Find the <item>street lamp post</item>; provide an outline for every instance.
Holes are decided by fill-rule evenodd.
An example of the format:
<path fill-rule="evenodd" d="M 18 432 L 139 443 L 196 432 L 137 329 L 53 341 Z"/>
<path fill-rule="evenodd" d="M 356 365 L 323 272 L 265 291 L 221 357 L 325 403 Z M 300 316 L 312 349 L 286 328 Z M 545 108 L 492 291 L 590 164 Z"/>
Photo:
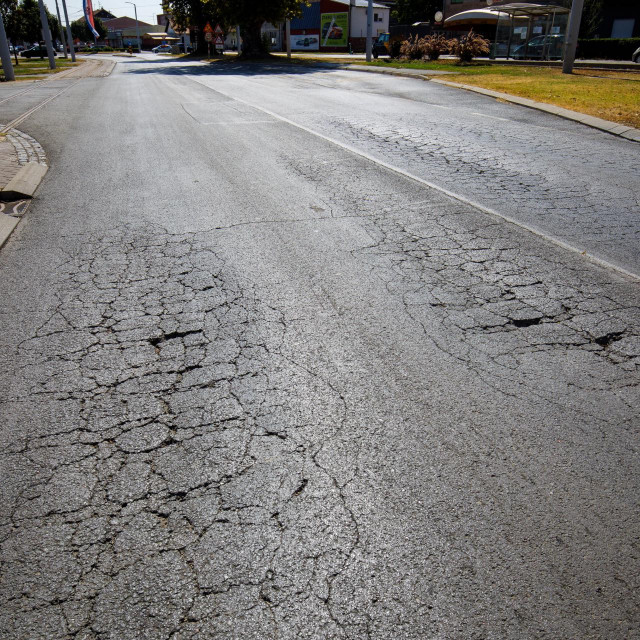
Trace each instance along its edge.
<path fill-rule="evenodd" d="M 2 62 L 2 67 L 7 81 L 15 81 L 15 73 L 13 67 L 8 41 L 2 17 L 0 13 L 0 55 Z"/>
<path fill-rule="evenodd" d="M 42 30 L 42 34 L 44 39 L 49 61 L 49 66 L 53 71 L 56 67 L 55 58 L 47 17 L 43 0 L 38 0 Z"/>
<path fill-rule="evenodd" d="M 372 43 L 373 21 L 373 0 L 368 0 L 367 13 L 367 24 L 366 47 L 366 61 L 371 63 L 372 55 Z"/>
<path fill-rule="evenodd" d="M 142 51 L 139 26 L 137 15 L 137 8 L 135 3 L 131 2 L 125 2 L 128 4 L 132 4 L 134 7 L 134 11 L 136 23 L 136 31 L 137 33 L 138 49 L 140 53 Z"/>
<path fill-rule="evenodd" d="M 61 42 L 63 49 L 64 57 L 66 58 L 68 57 L 67 52 L 66 43 L 64 33 L 64 29 L 63 24 L 61 18 L 58 0 L 55 0 L 57 15 L 59 26 L 59 34 Z"/>
<path fill-rule="evenodd" d="M 63 10 L 65 16 L 67 39 L 72 62 L 76 61 L 74 44 L 71 32 L 66 3 L 66 0 L 62 0 Z"/>

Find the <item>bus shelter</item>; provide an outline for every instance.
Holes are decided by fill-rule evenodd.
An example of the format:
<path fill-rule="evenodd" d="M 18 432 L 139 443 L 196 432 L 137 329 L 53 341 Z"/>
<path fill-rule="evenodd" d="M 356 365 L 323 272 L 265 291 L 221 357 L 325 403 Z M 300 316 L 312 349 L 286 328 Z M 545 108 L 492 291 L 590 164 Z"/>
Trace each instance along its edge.
<path fill-rule="evenodd" d="M 554 58 L 561 58 L 568 19 L 569 9 L 563 6 L 552 4 L 533 4 L 521 2 L 513 2 L 492 7 L 487 10 L 498 15 L 493 53 L 493 57 L 548 60 Z"/>

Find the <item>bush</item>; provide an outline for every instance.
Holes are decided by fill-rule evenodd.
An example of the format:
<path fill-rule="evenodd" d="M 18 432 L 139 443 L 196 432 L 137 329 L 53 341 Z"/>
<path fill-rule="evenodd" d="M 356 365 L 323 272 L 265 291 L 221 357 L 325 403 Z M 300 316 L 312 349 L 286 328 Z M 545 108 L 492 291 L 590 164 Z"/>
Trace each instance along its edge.
<path fill-rule="evenodd" d="M 422 59 L 424 55 L 423 46 L 423 39 L 416 35 L 412 38 L 410 38 L 401 43 L 400 52 L 400 57 L 407 60 L 418 60 Z"/>
<path fill-rule="evenodd" d="M 426 57 L 430 60 L 437 60 L 441 55 L 450 51 L 451 47 L 451 42 L 442 35 L 437 35 L 426 36 L 422 39 L 423 43 L 422 48 L 424 53 L 424 57 Z"/>
<path fill-rule="evenodd" d="M 490 50 L 490 42 L 486 39 L 471 30 L 467 35 L 459 39 L 452 40 L 450 52 L 457 56 L 460 62 L 469 63 L 473 58 L 484 54 L 488 54 Z"/>
<path fill-rule="evenodd" d="M 621 60 L 630 61 L 632 55 L 640 46 L 640 38 L 614 39 L 609 38 L 605 39 L 582 39 L 578 40 L 577 56 L 586 59 L 600 59 Z"/>
<path fill-rule="evenodd" d="M 400 58 L 401 54 L 402 42 L 399 40 L 394 40 L 396 41 L 392 41 L 390 49 L 390 56 L 395 59 Z"/>

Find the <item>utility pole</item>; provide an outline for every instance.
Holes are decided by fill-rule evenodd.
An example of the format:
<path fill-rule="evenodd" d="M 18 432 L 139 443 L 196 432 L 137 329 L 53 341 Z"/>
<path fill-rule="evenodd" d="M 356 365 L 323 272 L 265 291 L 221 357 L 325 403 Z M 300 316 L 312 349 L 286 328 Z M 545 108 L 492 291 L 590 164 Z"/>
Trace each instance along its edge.
<path fill-rule="evenodd" d="M 72 62 L 76 61 L 74 44 L 73 41 L 71 31 L 66 4 L 66 0 L 62 0 L 63 10 L 65 17 L 66 27 L 67 39 Z"/>
<path fill-rule="evenodd" d="M 367 15 L 367 25 L 366 48 L 366 61 L 371 63 L 372 57 L 372 44 L 373 22 L 373 0 L 368 0 Z"/>
<path fill-rule="evenodd" d="M 291 22 L 289 18 L 287 18 L 286 23 L 286 44 L 287 58 L 291 59 Z"/>
<path fill-rule="evenodd" d="M 44 38 L 48 56 L 50 69 L 52 70 L 56 69 L 55 56 L 53 49 L 49 27 L 46 13 L 43 0 L 38 0 L 42 29 L 42 33 Z"/>
<path fill-rule="evenodd" d="M 574 64 L 578 38 L 583 10 L 584 0 L 573 0 L 565 42 L 563 65 L 563 74 L 572 74 Z"/>
<path fill-rule="evenodd" d="M 134 7 L 134 11 L 136 23 L 137 40 L 138 44 L 138 49 L 141 54 L 141 50 L 142 51 L 140 35 L 139 25 L 137 15 L 137 7 L 135 3 L 131 2 L 125 2 L 128 4 L 132 4 Z"/>
<path fill-rule="evenodd" d="M 8 81 L 15 81 L 15 76 L 8 41 L 1 12 L 0 15 L 0 55 L 5 78 Z"/>
<path fill-rule="evenodd" d="M 55 0 L 57 15 L 58 20 L 59 24 L 59 34 L 63 49 L 64 57 L 66 58 L 68 57 L 67 52 L 62 20 L 61 19 L 58 0 Z"/>

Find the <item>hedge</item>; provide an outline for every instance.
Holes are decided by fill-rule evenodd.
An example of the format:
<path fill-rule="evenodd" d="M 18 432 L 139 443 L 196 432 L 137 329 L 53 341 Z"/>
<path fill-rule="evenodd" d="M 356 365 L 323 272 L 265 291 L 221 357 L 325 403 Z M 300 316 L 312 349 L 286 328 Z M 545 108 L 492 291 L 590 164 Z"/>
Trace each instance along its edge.
<path fill-rule="evenodd" d="M 632 54 L 640 47 L 640 38 L 615 39 L 610 38 L 608 39 L 582 39 L 578 40 L 577 56 L 584 59 L 602 59 L 631 61 Z"/>

